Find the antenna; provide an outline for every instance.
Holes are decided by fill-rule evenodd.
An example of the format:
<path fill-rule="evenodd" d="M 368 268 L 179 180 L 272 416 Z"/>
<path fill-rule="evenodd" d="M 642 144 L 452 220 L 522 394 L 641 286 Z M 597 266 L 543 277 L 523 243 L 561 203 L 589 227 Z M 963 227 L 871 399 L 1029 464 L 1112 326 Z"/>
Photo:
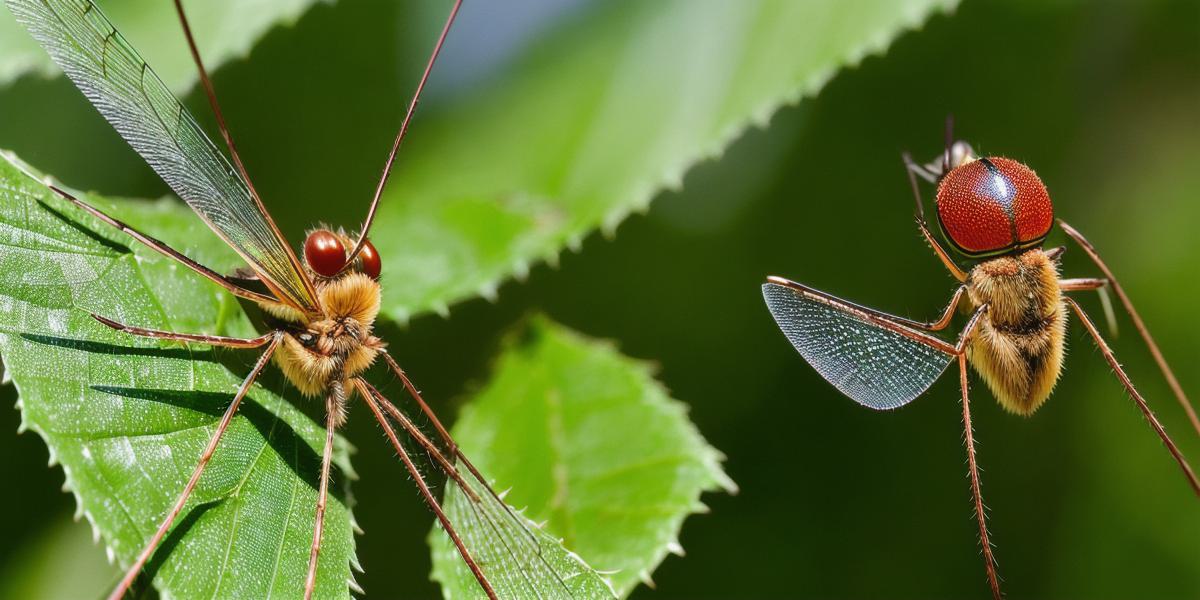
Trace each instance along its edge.
<path fill-rule="evenodd" d="M 347 256 L 346 265 L 350 265 L 362 249 L 365 244 L 383 192 L 390 175 L 398 149 L 407 132 L 422 92 L 455 18 L 462 4 L 462 0 L 456 0 L 445 23 L 408 107 L 407 112 L 391 148 L 380 180 L 378 184 L 355 246 Z"/>
<path fill-rule="evenodd" d="M 942 175 L 949 173 L 950 169 L 951 149 L 953 142 L 953 137 L 954 119 L 953 114 L 948 114 L 946 118 L 945 127 L 945 133 L 943 161 L 943 170 Z"/>

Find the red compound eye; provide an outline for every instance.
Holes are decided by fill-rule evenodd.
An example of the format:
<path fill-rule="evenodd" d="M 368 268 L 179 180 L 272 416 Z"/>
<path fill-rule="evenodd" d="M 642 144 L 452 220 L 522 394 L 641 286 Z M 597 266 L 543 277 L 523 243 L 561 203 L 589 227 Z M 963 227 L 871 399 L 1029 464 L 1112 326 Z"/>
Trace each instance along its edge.
<path fill-rule="evenodd" d="M 375 247 L 367 240 L 360 251 L 358 257 L 362 262 L 362 272 L 374 279 L 378 279 L 381 272 L 381 259 Z"/>
<path fill-rule="evenodd" d="M 937 208 L 939 221 L 946 235 L 960 251 L 972 256 L 986 255 L 1035 244 L 1047 235 L 1053 223 L 1053 208 L 1045 186 L 1033 171 L 1020 162 L 1005 158 L 982 158 L 955 168 L 940 183 L 937 195 Z"/>
<path fill-rule="evenodd" d="M 346 252 L 344 246 L 339 238 L 331 232 L 326 230 L 317 230 L 309 234 L 304 245 L 304 256 L 309 266 L 318 274 L 327 277 L 331 277 L 337 274 L 346 263 Z"/>

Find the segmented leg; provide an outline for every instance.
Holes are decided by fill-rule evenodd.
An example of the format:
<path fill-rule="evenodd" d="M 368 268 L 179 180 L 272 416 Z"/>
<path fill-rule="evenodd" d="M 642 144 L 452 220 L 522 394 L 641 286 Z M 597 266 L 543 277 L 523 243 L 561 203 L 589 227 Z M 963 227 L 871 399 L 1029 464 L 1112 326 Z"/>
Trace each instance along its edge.
<path fill-rule="evenodd" d="M 497 593 L 483 572 L 480 566 L 470 553 L 425 481 L 423 476 L 400 441 L 394 429 L 371 392 L 372 388 L 363 379 L 354 379 L 355 384 L 414 480 L 423 498 L 453 542 L 464 561 L 480 584 L 490 600 L 499 600 Z"/>
<path fill-rule="evenodd" d="M 334 437 L 339 411 L 339 404 L 344 394 L 340 384 L 331 386 L 331 391 L 326 400 L 326 436 L 322 456 L 322 462 L 312 544 L 310 550 L 310 554 L 307 573 L 305 580 L 304 596 L 305 600 L 311 600 L 315 589 L 318 560 L 322 540 L 328 492 Z"/>
<path fill-rule="evenodd" d="M 995 561 L 987 527 L 985 506 L 982 499 L 981 487 L 976 458 L 975 443 L 969 405 L 968 380 L 968 368 L 966 354 L 961 352 L 958 357 L 964 429 L 969 471 L 976 517 L 979 529 L 979 536 L 985 563 L 989 584 L 994 600 L 1001 600 L 1002 596 Z"/>
<path fill-rule="evenodd" d="M 1192 488 L 1195 493 L 1200 497 L 1200 483 L 1191 467 L 1149 407 L 1142 396 L 1136 389 L 1131 380 L 1117 361 L 1114 354 L 1089 317 L 1073 299 L 1065 298 L 1091 336 L 1116 376 L 1165 445 L 1172 456 L 1179 465 Z"/>
<path fill-rule="evenodd" d="M 241 287 L 225 277 L 187 257 L 164 243 L 135 229 L 121 221 L 78 199 L 58 187 L 51 185 L 50 189 L 66 200 L 109 225 L 119 230 L 152 249 L 168 257 L 173 259 L 195 272 L 219 285 L 234 295 L 258 302 L 278 302 L 275 298 Z"/>
<path fill-rule="evenodd" d="M 222 336 L 199 334 L 189 334 L 149 329 L 126 325 L 93 313 L 91 316 L 102 324 L 121 332 L 136 336 L 166 340 L 193 343 L 201 343 L 214 346 L 237 348 L 251 348 L 260 347 L 270 342 L 276 336 L 276 332 L 271 332 L 255 338 L 237 338 Z"/>
<path fill-rule="evenodd" d="M 270 343 L 266 350 L 260 357 L 239 388 L 209 441 L 185 487 L 170 511 L 164 519 L 155 533 L 126 573 L 122 580 L 109 596 L 109 600 L 121 600 L 126 594 L 152 554 L 184 507 L 234 416 L 242 400 L 273 354 L 282 338 L 281 334 L 273 333 Z"/>
<path fill-rule="evenodd" d="M 465 466 L 475 479 L 480 482 L 487 481 L 466 455 L 459 448 L 428 403 L 424 400 L 419 390 L 393 357 L 386 350 L 382 353 L 386 363 L 401 380 L 406 390 L 433 425 L 441 438 L 447 449 L 461 465 Z M 376 396 L 384 409 L 402 422 L 412 422 L 395 405 L 380 395 Z M 484 485 L 489 494 L 511 514 L 519 522 L 511 507 L 500 497 L 490 485 Z M 468 486 L 462 485 L 463 492 L 473 497 L 476 493 Z M 456 472 L 451 477 L 462 483 L 460 475 Z"/>
<path fill-rule="evenodd" d="M 373 386 L 364 381 L 358 387 L 366 389 L 387 413 L 391 415 L 401 426 L 401 428 L 423 448 L 447 475 L 451 479 L 458 483 L 461 489 L 477 501 L 478 499 L 462 477 L 450 458 L 435 444 L 420 429 L 408 416 L 385 397 Z"/>
<path fill-rule="evenodd" d="M 1072 278 L 1060 280 L 1059 284 L 1062 291 L 1066 292 L 1095 290 L 1098 294 L 1109 331 L 1114 337 L 1118 335 L 1118 327 L 1110 296 L 1108 290 L 1111 283 L 1107 278 Z"/>
<path fill-rule="evenodd" d="M 1092 244 L 1079 232 L 1060 219 L 1058 224 L 1068 236 L 1075 240 L 1106 277 L 1113 290 L 1120 300 L 1147 346 L 1177 399 L 1188 416 L 1195 431 L 1200 435 L 1200 419 L 1163 355 L 1131 301 L 1109 268 L 1100 257 Z"/>

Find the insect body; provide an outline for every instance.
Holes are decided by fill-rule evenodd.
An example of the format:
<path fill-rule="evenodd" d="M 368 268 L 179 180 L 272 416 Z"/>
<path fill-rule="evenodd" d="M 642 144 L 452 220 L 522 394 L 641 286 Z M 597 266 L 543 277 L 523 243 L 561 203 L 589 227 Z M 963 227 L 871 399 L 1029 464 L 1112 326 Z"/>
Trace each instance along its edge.
<path fill-rule="evenodd" d="M 322 228 L 309 233 L 303 247 L 303 264 L 278 230 L 254 188 L 232 140 L 179 0 L 175 5 L 201 81 L 233 162 L 232 166 L 160 80 L 91 0 L 4 0 L 14 14 L 112 125 L 192 209 L 248 263 L 251 277 L 266 286 L 266 294 L 217 273 L 51 185 L 62 198 L 236 295 L 259 305 L 267 316 L 268 333 L 249 339 L 145 329 L 93 315 L 99 322 L 132 335 L 211 346 L 264 349 L 223 415 L 183 489 L 109 598 L 122 599 L 181 513 L 253 382 L 271 359 L 304 395 L 325 398 L 325 438 L 306 579 L 282 595 L 311 598 L 315 592 L 335 432 L 345 421 L 348 401 L 357 395 L 370 409 L 431 509 L 487 597 L 612 598 L 607 583 L 505 504 L 460 450 L 372 329 L 380 308 L 382 259 L 366 238 L 398 148 L 412 118 L 417 101 L 462 0 L 456 0 L 400 127 L 363 225 L 356 237 Z M 434 427 L 437 436 L 427 436 L 411 419 L 361 376 L 381 356 Z M 445 474 L 456 495 L 437 500 L 412 456 L 427 456 L 433 467 Z M 397 427 L 407 436 L 410 447 L 401 442 Z"/>
<path fill-rule="evenodd" d="M 944 176 L 938 186 L 936 205 L 939 225 L 954 248 L 969 256 L 1000 256 L 984 261 L 968 272 L 964 283 L 971 307 L 989 306 L 987 313 L 981 315 L 978 332 L 967 347 L 967 358 L 986 381 L 1001 405 L 1012 412 L 1029 416 L 1047 399 L 1061 371 L 1068 309 L 1060 292 L 1057 262 L 1039 248 L 1053 225 L 1053 209 L 1046 187 L 1032 170 L 1015 160 L 1004 158 L 981 158 L 975 161 L 964 155 L 964 162 Z"/>
<path fill-rule="evenodd" d="M 984 512 L 969 406 L 967 368 L 971 363 L 1005 409 L 1024 416 L 1034 413 L 1049 396 L 1062 369 L 1068 313 L 1074 311 L 1127 391 L 1183 471 L 1194 492 L 1200 495 L 1200 482 L 1117 361 L 1094 324 L 1069 292 L 1099 290 L 1108 312 L 1106 289 L 1111 288 L 1120 298 L 1199 434 L 1200 422 L 1125 292 L 1091 245 L 1069 225 L 1059 222 L 1065 234 L 1074 239 L 1104 274 L 1103 278 L 1062 279 L 1058 262 L 1064 248 L 1043 250 L 1042 244 L 1054 225 L 1053 209 L 1046 187 L 1030 168 L 1014 160 L 996 157 L 978 158 L 967 144 L 960 142 L 947 147 L 942 159 L 925 166 L 904 158 L 916 201 L 917 228 L 960 285 L 938 321 L 920 322 L 879 312 L 779 277 L 770 277 L 762 289 L 769 310 L 793 346 L 824 378 L 856 402 L 875 409 L 894 409 L 922 395 L 952 362 L 958 363 L 968 466 L 986 571 L 993 596 L 999 600 L 1001 593 Z M 938 184 L 936 203 L 939 226 L 952 248 L 978 263 L 967 271 L 962 270 L 927 228 L 916 177 Z M 961 303 L 971 316 L 953 344 L 933 334 L 948 327 Z"/>
<path fill-rule="evenodd" d="M 1038 247 L 1016 255 L 990 259 L 971 270 L 965 283 L 970 304 L 977 307 L 986 305 L 989 309 L 980 319 L 978 332 L 967 347 L 967 357 L 986 382 L 1001 405 L 1014 413 L 1028 416 L 1038 409 L 1050 394 L 1060 374 L 1063 360 L 1068 309 L 1061 292 L 1056 261 Z"/>
<path fill-rule="evenodd" d="M 345 265 L 344 235 L 318 229 L 308 235 L 305 245 L 305 263 L 311 272 L 322 311 L 316 315 L 296 310 L 285 304 L 264 302 L 259 305 L 284 322 L 283 341 L 274 359 L 292 383 L 306 396 L 319 396 L 332 385 L 347 387 L 350 380 L 371 365 L 384 347 L 383 341 L 372 335 L 372 327 L 380 309 L 381 289 L 377 280 L 380 264 L 377 252 L 370 245 L 371 267 L 363 266 L 342 271 L 341 266 Z M 341 260 L 329 275 L 323 275 L 317 268 L 327 269 L 332 259 Z M 357 263 L 366 263 L 361 254 Z"/>

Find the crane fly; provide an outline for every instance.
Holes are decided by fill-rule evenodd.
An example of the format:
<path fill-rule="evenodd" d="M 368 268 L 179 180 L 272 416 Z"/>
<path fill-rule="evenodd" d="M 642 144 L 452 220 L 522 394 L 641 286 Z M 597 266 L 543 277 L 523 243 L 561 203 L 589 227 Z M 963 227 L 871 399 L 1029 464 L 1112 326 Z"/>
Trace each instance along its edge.
<path fill-rule="evenodd" d="M 965 141 L 952 144 L 948 120 L 946 148 L 941 157 L 923 166 L 903 155 L 916 203 L 916 222 L 922 236 L 959 284 L 939 319 L 931 322 L 918 322 L 857 305 L 798 283 L 772 275 L 762 287 L 765 302 L 781 330 L 804 359 L 824 378 L 852 400 L 877 411 L 902 407 L 926 391 L 952 363 L 957 362 L 970 484 L 988 582 L 994 599 L 1002 596 L 982 498 L 968 395 L 968 363 L 979 373 L 1003 408 L 1018 415 L 1032 415 L 1049 396 L 1062 370 L 1068 314 L 1073 311 L 1121 383 L 1182 470 L 1195 494 L 1200 495 L 1196 475 L 1114 356 L 1094 322 L 1068 293 L 1098 290 L 1111 325 L 1113 317 L 1107 290 L 1112 289 L 1124 306 L 1198 433 L 1200 422 L 1145 325 L 1117 280 L 1091 244 L 1076 230 L 1059 219 L 1058 224 L 1095 264 L 1104 277 L 1061 278 L 1058 265 L 1065 248 L 1042 249 L 1055 222 L 1051 200 L 1044 184 L 1028 166 L 1006 157 L 979 157 Z M 936 205 L 939 228 L 953 249 L 976 264 L 965 272 L 931 232 L 926 222 L 917 177 L 937 185 Z M 947 329 L 960 305 L 971 315 L 954 343 L 933 334 Z"/>
<path fill-rule="evenodd" d="M 311 547 L 303 587 L 305 599 L 313 596 L 321 547 L 335 430 L 344 424 L 349 401 L 357 395 L 366 403 L 464 562 L 488 597 L 612 597 L 610 588 L 593 589 L 581 560 L 549 561 L 542 553 L 550 539 L 504 503 L 462 452 L 372 329 L 381 303 L 381 258 L 367 236 L 399 147 L 407 131 L 419 98 L 463 0 L 454 1 L 392 146 L 360 232 L 354 235 L 322 228 L 309 231 L 303 246 L 303 263 L 282 236 L 254 188 L 230 134 L 180 1 L 175 0 L 175 7 L 204 91 L 232 160 L 232 165 L 127 41 L 91 0 L 5 0 L 10 9 L 103 116 L 215 233 L 244 259 L 260 288 L 213 271 L 163 243 L 115 219 L 57 187 L 50 187 L 68 202 L 243 299 L 262 307 L 270 331 L 251 339 L 147 329 L 93 314 L 99 322 L 130 335 L 184 343 L 243 349 L 264 349 L 225 411 L 182 491 L 108 598 L 123 599 L 184 508 L 249 389 L 269 362 L 273 362 L 304 396 L 324 398 L 325 432 Z M 414 421 L 361 375 L 380 358 L 395 375 L 437 432 L 427 436 Z M 447 478 L 454 499 L 439 501 L 415 461 L 416 448 Z"/>

